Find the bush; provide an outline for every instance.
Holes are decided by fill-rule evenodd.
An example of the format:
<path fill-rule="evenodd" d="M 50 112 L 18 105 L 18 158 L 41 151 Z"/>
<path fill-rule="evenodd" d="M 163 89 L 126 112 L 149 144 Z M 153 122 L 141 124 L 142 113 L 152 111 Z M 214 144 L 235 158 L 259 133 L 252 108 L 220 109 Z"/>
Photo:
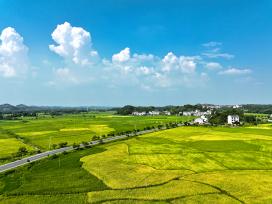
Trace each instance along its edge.
<path fill-rule="evenodd" d="M 103 140 L 101 138 L 99 141 L 99 144 L 104 144 Z"/>
<path fill-rule="evenodd" d="M 54 159 L 58 158 L 58 155 L 54 154 L 50 157 L 50 159 Z"/>
<path fill-rule="evenodd" d="M 82 141 L 82 145 L 85 147 L 86 147 L 90 144 L 88 142 L 84 141 Z"/>
<path fill-rule="evenodd" d="M 95 135 L 92 137 L 92 141 L 98 140 L 99 138 L 100 137 Z"/>
<path fill-rule="evenodd" d="M 62 142 L 58 144 L 60 145 L 59 146 L 60 148 L 67 147 L 68 143 L 66 142 Z"/>
<path fill-rule="evenodd" d="M 78 149 L 80 148 L 80 145 L 76 143 L 73 143 L 73 148 L 77 150 Z"/>
<path fill-rule="evenodd" d="M 27 151 L 26 147 L 20 147 L 17 152 L 16 155 L 17 156 L 19 157 L 22 156 L 26 155 L 28 153 L 28 149 Z"/>

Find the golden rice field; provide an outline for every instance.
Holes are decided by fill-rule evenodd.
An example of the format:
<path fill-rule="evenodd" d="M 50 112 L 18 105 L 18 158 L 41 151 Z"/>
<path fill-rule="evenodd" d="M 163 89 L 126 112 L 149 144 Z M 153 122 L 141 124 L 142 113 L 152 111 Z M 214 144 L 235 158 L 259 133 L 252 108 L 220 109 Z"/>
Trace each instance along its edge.
<path fill-rule="evenodd" d="M 85 169 L 103 181 L 103 182 L 112 189 L 107 190 L 90 192 L 88 194 L 88 203 L 136 203 L 140 202 L 145 203 L 157 202 L 176 203 L 272 203 L 272 129 L 266 130 L 242 128 L 219 128 L 184 127 L 148 134 L 122 142 L 106 145 L 106 151 L 81 158 Z"/>
<path fill-rule="evenodd" d="M 162 204 L 197 203 L 232 203 L 272 203 L 272 125 L 267 123 L 266 128 L 253 127 L 226 128 L 222 127 L 181 127 L 152 133 L 98 146 L 94 148 L 77 151 L 57 158 L 40 161 L 30 167 L 23 167 L 14 172 L 0 176 L 0 203 L 6 204 L 15 203 L 25 203 L 29 204 L 44 203 L 68 203 L 139 204 L 158 203 Z"/>

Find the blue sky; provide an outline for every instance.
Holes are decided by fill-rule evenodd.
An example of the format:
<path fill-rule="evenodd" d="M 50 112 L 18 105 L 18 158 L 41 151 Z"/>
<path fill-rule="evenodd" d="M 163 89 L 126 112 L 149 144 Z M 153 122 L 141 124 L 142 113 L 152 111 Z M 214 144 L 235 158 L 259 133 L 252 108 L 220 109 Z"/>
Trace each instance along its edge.
<path fill-rule="evenodd" d="M 242 103 L 271 103 L 272 99 L 271 89 L 272 85 L 272 57 L 272 2 L 267 0 L 254 0 L 250 1 L 242 0 L 212 0 L 148 1 L 108 0 L 92 1 L 80 0 L 74 1 L 54 0 L 40 1 L 28 0 L 0 1 L 0 103 L 39 105 L 62 105 L 66 106 L 89 105 L 101 105 L 116 106 L 128 104 L 139 105 L 160 105 L 194 103 L 241 104 Z"/>

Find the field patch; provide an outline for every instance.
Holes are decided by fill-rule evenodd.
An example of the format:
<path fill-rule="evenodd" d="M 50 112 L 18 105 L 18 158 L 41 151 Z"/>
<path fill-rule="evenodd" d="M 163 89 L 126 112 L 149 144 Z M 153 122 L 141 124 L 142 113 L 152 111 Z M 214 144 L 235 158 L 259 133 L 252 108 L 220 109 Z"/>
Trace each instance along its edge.
<path fill-rule="evenodd" d="M 112 201 L 120 199 L 120 198 L 130 200 L 157 201 L 161 201 L 175 199 L 179 197 L 189 196 L 189 195 L 218 192 L 217 190 L 209 186 L 197 183 L 190 182 L 182 180 L 174 180 L 165 184 L 152 187 L 121 190 L 109 190 L 98 192 L 92 192 L 88 193 L 88 201 L 91 203 L 95 202 L 108 201 Z"/>
<path fill-rule="evenodd" d="M 180 170 L 176 171 L 174 170 L 167 174 L 165 170 L 158 170 L 150 166 L 138 164 L 134 164 L 127 161 L 128 155 L 127 144 L 118 144 L 116 145 L 109 146 L 106 151 L 95 155 L 91 155 L 81 158 L 81 160 L 85 169 L 97 177 L 105 182 L 105 184 L 112 188 L 132 188 L 140 186 L 154 185 L 171 180 L 179 176 L 190 172 L 186 170 Z"/>
<path fill-rule="evenodd" d="M 76 204 L 82 204 L 87 203 L 87 195 L 85 194 L 67 194 L 65 195 L 25 195 L 17 196 L 1 197 L 0 195 L 0 200 L 1 204 L 42 204 L 54 204 L 52 203 L 65 204 L 69 203 Z"/>
<path fill-rule="evenodd" d="M 200 182 L 205 182 L 223 189 L 228 192 L 235 197 L 239 198 L 241 200 L 246 203 L 272 203 L 272 171 L 265 171 L 247 170 L 245 171 L 234 171 L 216 172 L 194 175 L 185 176 L 186 179 L 192 180 Z"/>
<path fill-rule="evenodd" d="M 28 151 L 34 150 L 32 149 L 34 148 L 30 146 L 26 144 L 25 144 L 19 140 L 15 138 L 12 138 L 8 139 L 0 139 L 0 159 L 8 157 L 17 152 L 20 147 L 26 147 Z"/>
<path fill-rule="evenodd" d="M 196 149 L 200 151 L 211 152 L 220 152 L 239 151 L 258 151 L 260 148 L 260 146 L 255 144 L 248 143 L 244 141 L 238 140 L 226 140 L 228 141 L 220 140 L 198 140 L 200 141 L 187 142 L 186 145 L 192 148 Z"/>

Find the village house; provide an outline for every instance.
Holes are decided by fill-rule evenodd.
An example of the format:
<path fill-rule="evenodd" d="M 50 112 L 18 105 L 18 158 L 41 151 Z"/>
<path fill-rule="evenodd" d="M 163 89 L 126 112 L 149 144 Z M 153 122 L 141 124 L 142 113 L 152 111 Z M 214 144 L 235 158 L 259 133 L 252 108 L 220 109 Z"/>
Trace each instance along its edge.
<path fill-rule="evenodd" d="M 146 112 L 133 112 L 132 115 L 138 116 L 142 116 L 146 115 Z"/>
<path fill-rule="evenodd" d="M 272 124 L 272 115 L 271 113 L 269 120 L 268 118 L 268 122 L 271 122 Z"/>
<path fill-rule="evenodd" d="M 172 114 L 168 111 L 163 111 L 163 114 L 166 115 L 170 115 Z"/>
<path fill-rule="evenodd" d="M 198 117 L 207 115 L 211 115 L 211 110 L 208 110 L 203 112 L 198 110 L 193 110 L 195 111 L 185 111 L 181 114 L 184 116 L 197 116 Z"/>
<path fill-rule="evenodd" d="M 201 117 L 194 119 L 194 123 L 197 124 L 204 124 L 208 122 L 208 118 L 206 118 L 203 114 Z"/>
<path fill-rule="evenodd" d="M 239 116 L 237 115 L 228 115 L 227 119 L 227 123 L 231 125 L 237 122 L 239 122 Z"/>
<path fill-rule="evenodd" d="M 148 115 L 156 116 L 154 115 L 160 115 L 160 111 L 150 111 L 149 110 Z"/>

